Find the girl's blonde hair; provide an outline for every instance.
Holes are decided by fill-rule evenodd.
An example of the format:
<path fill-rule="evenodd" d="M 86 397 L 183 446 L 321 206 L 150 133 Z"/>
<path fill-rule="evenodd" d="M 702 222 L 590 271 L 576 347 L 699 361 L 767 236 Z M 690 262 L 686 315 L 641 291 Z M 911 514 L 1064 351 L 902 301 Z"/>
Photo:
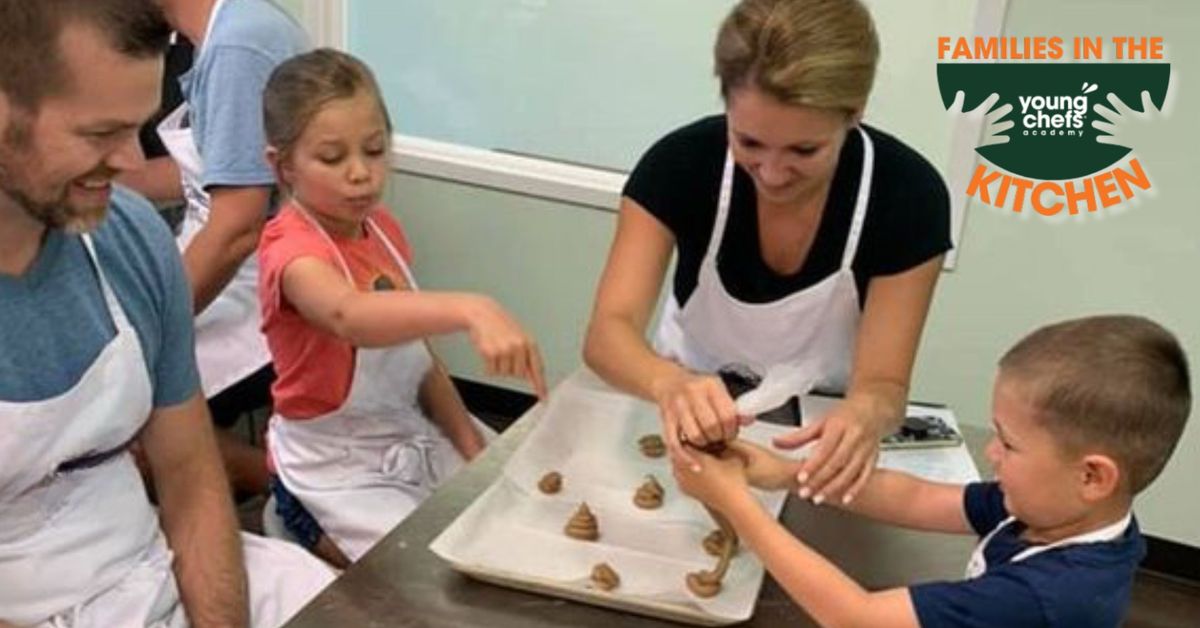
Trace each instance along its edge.
<path fill-rule="evenodd" d="M 330 101 L 354 97 L 365 90 L 377 103 L 390 138 L 392 127 L 380 90 L 372 72 L 362 61 L 346 53 L 328 48 L 323 48 L 295 56 L 276 67 L 265 86 L 263 97 L 264 130 L 267 143 L 285 157 L 289 154 L 314 116 Z"/>
<path fill-rule="evenodd" d="M 859 112 L 865 107 L 872 86 L 879 54 L 879 42 L 870 14 L 859 0 L 742 0 L 725 19 L 720 28 L 715 46 L 715 73 L 720 80 L 722 94 L 727 100 L 732 90 L 744 87 L 757 88 L 786 104 Z"/>

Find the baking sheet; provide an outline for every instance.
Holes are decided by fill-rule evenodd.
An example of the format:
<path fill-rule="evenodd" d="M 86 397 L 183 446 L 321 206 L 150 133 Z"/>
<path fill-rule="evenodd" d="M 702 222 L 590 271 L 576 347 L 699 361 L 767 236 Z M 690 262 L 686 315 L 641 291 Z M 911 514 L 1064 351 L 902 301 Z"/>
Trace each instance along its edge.
<path fill-rule="evenodd" d="M 725 625 L 750 618 L 763 578 L 762 564 L 744 547 L 735 555 L 718 596 L 706 599 L 692 595 L 685 586 L 686 573 L 714 568 L 717 559 L 703 552 L 702 539 L 716 527 L 704 507 L 680 493 L 671 474 L 668 457 L 650 459 L 641 454 L 636 442 L 641 436 L 661 432 L 655 407 L 614 391 L 586 369 L 573 375 L 556 388 L 547 404 L 533 411 L 540 412 L 539 422 L 509 460 L 498 479 L 430 545 L 430 549 L 460 571 L 491 582 L 648 615 L 704 625 Z M 563 534 L 563 526 L 583 500 L 598 518 L 601 537 L 595 542 L 578 541 Z M 631 499 L 647 474 L 653 474 L 665 489 L 664 506 L 655 510 L 640 510 Z M 620 586 L 609 593 L 590 585 L 591 568 L 602 561 L 610 565 L 620 574 Z M 795 428 L 758 422 L 741 430 L 741 437 L 768 446 L 771 438 Z M 563 489 L 556 495 L 543 495 L 537 488 L 538 479 L 551 470 L 563 474 Z M 755 493 L 768 511 L 778 516 L 785 498 L 784 492 Z"/>

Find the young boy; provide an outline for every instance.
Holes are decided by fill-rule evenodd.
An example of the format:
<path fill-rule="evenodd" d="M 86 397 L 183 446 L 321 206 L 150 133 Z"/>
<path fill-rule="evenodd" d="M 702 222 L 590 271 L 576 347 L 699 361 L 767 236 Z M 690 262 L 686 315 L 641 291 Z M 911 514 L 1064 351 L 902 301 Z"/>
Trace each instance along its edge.
<path fill-rule="evenodd" d="M 993 393 L 994 436 L 985 449 L 997 480 L 961 486 L 924 481 L 905 474 L 878 470 L 858 495 L 848 497 L 843 507 L 876 519 L 923 530 L 977 534 L 981 538 L 962 581 L 929 583 L 870 593 L 792 535 L 758 505 L 747 486 L 805 491 L 796 477 L 800 464 L 739 441 L 732 444 L 721 457 L 701 456 L 701 472 L 676 467 L 675 474 L 682 490 L 724 514 L 788 594 L 823 626 L 1117 626 L 1128 605 L 1133 576 L 1146 549 L 1131 511 L 1133 496 L 1145 489 L 1164 467 L 1184 428 L 1192 398 L 1185 354 L 1171 333 L 1147 319 L 1129 316 L 1102 316 L 1068 321 L 1041 328 L 1023 339 L 1001 359 Z"/>

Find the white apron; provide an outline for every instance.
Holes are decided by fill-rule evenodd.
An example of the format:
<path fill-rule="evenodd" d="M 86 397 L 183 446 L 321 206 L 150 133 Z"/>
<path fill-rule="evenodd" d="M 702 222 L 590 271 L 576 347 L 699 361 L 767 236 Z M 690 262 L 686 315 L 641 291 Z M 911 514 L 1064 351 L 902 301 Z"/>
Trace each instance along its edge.
<path fill-rule="evenodd" d="M 138 336 L 106 279 L 89 236 L 82 237 L 93 265 L 117 333 L 71 390 L 51 399 L 32 403 L 0 402 L 0 551 L 0 619 L 22 625 L 98 628 L 144 626 L 185 627 L 187 622 L 172 569 L 172 556 L 128 448 L 152 412 L 152 389 Z M 333 579 L 327 568 L 295 546 L 243 535 L 254 627 L 277 627 Z"/>
<path fill-rule="evenodd" d="M 820 376 L 815 386 L 823 390 L 843 392 L 848 384 L 860 314 L 857 289 L 852 268 L 866 214 L 873 171 L 873 144 L 866 132 L 859 128 L 863 144 L 863 161 L 854 213 L 839 269 L 821 281 L 805 289 L 770 303 L 747 303 L 732 297 L 722 283 L 717 266 L 717 258 L 728 219 L 733 186 L 734 160 L 730 153 L 726 157 L 714 229 L 699 270 L 697 285 L 682 309 L 672 293 L 661 316 L 654 344 L 657 352 L 689 368 L 712 373 L 726 365 L 742 364 L 762 375 L 770 367 L 787 363 L 814 363 Z"/>
<path fill-rule="evenodd" d="M 281 481 L 301 502 L 350 561 L 356 561 L 432 493 L 435 488 L 465 462 L 439 428 L 424 416 L 417 399 L 421 382 L 434 363 L 423 341 L 417 340 L 386 348 L 374 349 L 358 348 L 355 352 L 355 364 L 348 397 L 339 409 L 312 419 L 290 420 L 276 414 L 269 423 L 269 450 Z M 386 246 L 412 290 L 418 289 L 408 266 L 381 230 L 368 218 L 368 227 Z M 301 210 L 328 242 L 338 258 L 348 282 L 354 283 L 350 269 L 335 244 L 310 215 Z"/>
<path fill-rule="evenodd" d="M 231 280 L 207 308 L 196 317 L 196 356 L 205 397 L 210 398 L 261 369 L 270 362 L 270 355 L 261 331 L 261 314 L 257 293 L 258 262 L 256 254 L 251 254 L 243 263 Z M 180 169 L 185 198 L 187 205 L 177 242 L 181 251 L 185 250 L 200 229 L 207 223 L 211 204 L 209 195 L 202 187 L 204 164 L 196 145 L 188 119 L 189 106 L 185 102 L 163 120 L 158 127 L 158 135 Z M 208 39 L 225 0 L 219 0 L 213 8 L 204 41 Z M 194 53 L 197 60 L 202 53 L 201 48 Z"/>
<path fill-rule="evenodd" d="M 1014 563 L 1019 562 L 1046 551 L 1064 546 L 1111 541 L 1123 535 L 1132 520 L 1132 513 L 1128 513 L 1125 517 L 1115 523 L 1103 528 L 1057 541 L 1052 543 L 1030 547 L 1020 552 L 1011 558 L 1009 562 Z M 986 573 L 988 567 L 984 552 L 987 545 L 998 532 L 1016 520 L 1011 516 L 1000 523 L 979 542 L 972 553 L 965 572 L 965 578 L 970 579 L 976 578 Z"/>
<path fill-rule="evenodd" d="M 96 626 L 184 625 L 182 614 L 175 610 L 177 595 L 167 549 L 155 513 L 146 496 L 142 481 L 127 447 L 149 417 L 152 406 L 152 389 L 137 334 L 106 280 L 88 236 L 83 236 L 117 334 L 75 385 L 62 395 L 43 401 L 27 403 L 0 402 L 0 522 L 0 618 L 21 625 L 90 617 Z M 62 470 L 63 463 L 90 459 L 94 462 L 67 463 L 75 470 Z"/>

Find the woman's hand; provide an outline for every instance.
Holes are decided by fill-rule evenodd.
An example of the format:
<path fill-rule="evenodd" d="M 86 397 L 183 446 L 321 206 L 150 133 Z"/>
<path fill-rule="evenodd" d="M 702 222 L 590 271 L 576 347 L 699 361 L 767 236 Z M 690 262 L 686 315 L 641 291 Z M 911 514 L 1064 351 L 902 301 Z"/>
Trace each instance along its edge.
<path fill-rule="evenodd" d="M 484 361 L 487 375 L 522 378 L 529 381 L 539 399 L 544 399 L 547 393 L 541 355 L 535 340 L 493 299 L 479 295 L 465 295 L 460 302 L 461 312 L 466 321 L 469 338 L 474 348 Z"/>
<path fill-rule="evenodd" d="M 681 368 L 673 374 L 655 383 L 652 388 L 662 421 L 664 441 L 673 461 L 695 469 L 700 465 L 695 452 L 684 447 L 685 443 L 697 447 L 731 441 L 736 438 L 740 422 L 734 402 L 718 376 L 697 374 Z"/>
<path fill-rule="evenodd" d="M 866 483 L 874 469 L 878 458 L 880 440 L 888 428 L 889 420 L 871 416 L 860 406 L 844 400 L 822 419 L 791 433 L 774 439 L 775 446 L 785 449 L 795 449 L 815 440 L 817 443 L 812 453 L 802 465 L 796 477 L 800 498 L 812 498 L 814 503 L 819 504 L 827 500 L 839 500 L 844 504 L 850 502 Z"/>

